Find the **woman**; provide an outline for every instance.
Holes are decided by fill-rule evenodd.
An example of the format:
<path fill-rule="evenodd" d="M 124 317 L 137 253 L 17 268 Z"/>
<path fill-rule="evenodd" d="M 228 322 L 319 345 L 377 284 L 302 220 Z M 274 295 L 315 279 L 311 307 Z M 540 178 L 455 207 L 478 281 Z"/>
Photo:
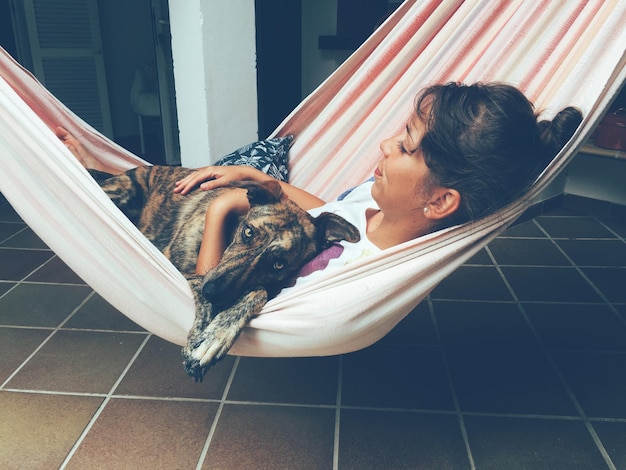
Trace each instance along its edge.
<path fill-rule="evenodd" d="M 330 265 L 344 265 L 370 253 L 396 245 L 445 227 L 474 220 L 494 212 L 525 192 L 540 172 L 571 136 L 582 119 L 581 112 L 570 107 L 563 110 L 551 121 L 538 122 L 533 106 L 520 91 L 511 86 L 497 83 L 468 85 L 449 83 L 428 87 L 418 95 L 414 114 L 401 134 L 384 140 L 380 145 L 381 158 L 370 181 L 356 188 L 344 199 L 328 203 L 309 193 L 286 183 L 280 183 L 285 194 L 304 209 L 316 215 L 324 211 L 332 211 L 346 218 L 358 228 L 361 234 L 361 241 L 355 244 L 345 243 L 331 254 Z M 225 245 L 224 233 L 211 227 L 221 227 L 230 214 L 243 212 L 249 208 L 245 190 L 233 190 L 220 197 L 207 211 L 207 223 L 196 269 L 197 273 L 204 274 L 219 262 Z M 209 166 L 197 170 L 176 184 L 174 191 L 183 195 L 197 187 L 207 190 L 226 185 L 233 180 L 267 180 L 271 177 L 253 168 L 236 166 Z M 67 131 L 60 129 L 57 134 L 86 167 L 97 169 L 97 163 Z"/>
<path fill-rule="evenodd" d="M 359 228 L 362 240 L 357 244 L 341 243 L 343 250 L 333 264 L 342 265 L 373 252 L 399 244 L 439 229 L 474 220 L 492 213 L 524 193 L 543 169 L 572 135 L 582 118 L 580 111 L 570 107 L 563 110 L 551 121 L 538 122 L 533 106 L 520 91 L 509 85 L 495 83 L 466 85 L 449 83 L 428 87 L 417 97 L 414 115 L 401 134 L 385 140 L 380 144 L 382 157 L 374 172 L 374 180 L 359 187 L 344 199 L 329 204 L 309 193 L 286 183 L 281 183 L 284 192 L 295 202 L 316 216 L 323 211 L 331 211 L 343 216 Z M 198 186 L 205 191 L 238 179 L 263 180 L 270 177 L 250 167 L 208 167 L 198 170 L 176 184 L 174 191 L 183 194 Z M 245 211 L 248 206 L 244 194 L 231 193 L 207 217 L 212 220 L 224 219 L 231 212 Z M 217 244 L 203 243 L 198 264 L 200 272 L 217 263 L 221 254 Z"/>

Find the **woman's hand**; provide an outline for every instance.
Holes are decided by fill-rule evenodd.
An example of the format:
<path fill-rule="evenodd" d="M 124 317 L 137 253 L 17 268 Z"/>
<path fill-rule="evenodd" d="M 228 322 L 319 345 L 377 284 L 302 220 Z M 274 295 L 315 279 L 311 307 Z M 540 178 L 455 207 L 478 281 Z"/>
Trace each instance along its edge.
<path fill-rule="evenodd" d="M 275 179 L 259 170 L 248 166 L 207 166 L 194 171 L 184 178 L 175 183 L 174 192 L 183 195 L 187 194 L 198 185 L 201 190 L 209 190 L 228 185 L 231 181 L 242 180 L 261 182 Z M 294 202 L 299 205 L 302 209 L 307 210 L 323 205 L 325 202 L 313 194 L 281 181 L 281 187 L 284 193 Z"/>
<path fill-rule="evenodd" d="M 196 170 L 184 178 L 175 183 L 174 192 L 183 195 L 187 194 L 198 185 L 201 190 L 209 190 L 228 185 L 231 182 L 237 180 L 249 180 L 260 181 L 272 178 L 262 172 L 251 167 L 245 166 L 207 166 Z"/>

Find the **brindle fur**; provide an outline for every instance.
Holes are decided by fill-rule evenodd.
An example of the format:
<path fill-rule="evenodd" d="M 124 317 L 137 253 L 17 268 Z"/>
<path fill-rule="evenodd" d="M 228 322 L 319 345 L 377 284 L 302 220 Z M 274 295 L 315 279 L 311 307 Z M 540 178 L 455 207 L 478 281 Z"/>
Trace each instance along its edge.
<path fill-rule="evenodd" d="M 269 299 L 291 282 L 303 264 L 334 243 L 343 240 L 355 242 L 360 239 L 357 229 L 340 217 L 328 212 L 314 218 L 283 195 L 279 184 L 274 181 L 265 183 L 239 182 L 232 185 L 247 189 L 251 209 L 244 215 L 232 221 L 232 237 L 219 264 L 204 276 L 194 274 L 197 258 L 204 229 L 206 209 L 219 194 L 233 188 L 225 187 L 209 191 L 195 190 L 184 197 L 173 192 L 174 182 L 183 178 L 193 170 L 178 167 L 152 166 L 137 168 L 117 176 L 90 171 L 107 195 L 188 280 L 195 299 L 196 317 L 182 352 L 187 373 L 200 381 L 208 368 L 224 357 L 249 319 L 258 313 Z"/>

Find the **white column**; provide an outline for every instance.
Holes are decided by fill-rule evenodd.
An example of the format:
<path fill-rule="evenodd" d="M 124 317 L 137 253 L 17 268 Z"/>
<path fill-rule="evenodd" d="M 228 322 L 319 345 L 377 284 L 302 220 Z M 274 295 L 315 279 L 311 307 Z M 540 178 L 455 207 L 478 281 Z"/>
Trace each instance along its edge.
<path fill-rule="evenodd" d="M 258 138 L 255 26 L 254 0 L 169 0 L 176 97 L 182 166 L 195 167 L 210 164 L 231 151 Z"/>

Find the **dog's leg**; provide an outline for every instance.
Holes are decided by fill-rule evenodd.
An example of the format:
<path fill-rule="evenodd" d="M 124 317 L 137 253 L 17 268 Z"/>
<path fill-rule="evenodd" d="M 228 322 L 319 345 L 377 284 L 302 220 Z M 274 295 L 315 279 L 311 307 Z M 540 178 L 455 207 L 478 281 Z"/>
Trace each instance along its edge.
<path fill-rule="evenodd" d="M 250 318 L 260 312 L 267 301 L 267 293 L 262 287 L 245 293 L 234 305 L 223 311 L 216 313 L 212 319 L 212 305 L 203 299 L 196 303 L 197 309 L 195 322 L 189 333 L 187 344 L 182 351 L 187 374 L 194 377 L 196 381 L 201 381 L 209 367 L 225 357 L 228 351 L 234 343 Z"/>

